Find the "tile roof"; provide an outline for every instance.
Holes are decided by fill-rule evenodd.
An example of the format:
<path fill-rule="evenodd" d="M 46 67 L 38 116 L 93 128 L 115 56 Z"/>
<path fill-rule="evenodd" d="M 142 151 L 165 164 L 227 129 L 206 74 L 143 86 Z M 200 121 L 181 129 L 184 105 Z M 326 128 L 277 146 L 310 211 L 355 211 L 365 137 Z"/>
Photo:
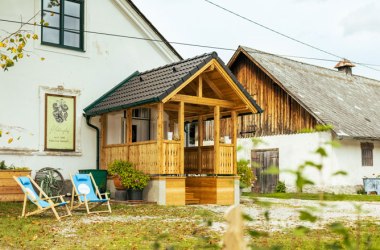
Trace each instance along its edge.
<path fill-rule="evenodd" d="M 380 139 L 380 81 L 375 80 L 355 75 L 347 75 L 343 72 L 339 72 L 333 69 L 329 69 L 292 60 L 246 47 L 238 47 L 247 53 L 252 61 L 260 66 L 296 100 L 318 120 L 323 123 L 333 125 L 333 130 L 338 136 L 362 139 Z"/>
<path fill-rule="evenodd" d="M 86 108 L 84 109 L 85 115 L 90 116 L 98 115 L 113 111 L 122 110 L 127 108 L 149 103 L 159 102 L 194 74 L 199 71 L 199 69 L 213 59 L 216 59 L 229 75 L 244 94 L 252 103 L 259 113 L 263 111 L 261 109 L 257 104 L 217 55 L 215 51 L 214 53 L 205 54 L 150 70 L 142 73 L 136 72 L 120 83 Z"/>

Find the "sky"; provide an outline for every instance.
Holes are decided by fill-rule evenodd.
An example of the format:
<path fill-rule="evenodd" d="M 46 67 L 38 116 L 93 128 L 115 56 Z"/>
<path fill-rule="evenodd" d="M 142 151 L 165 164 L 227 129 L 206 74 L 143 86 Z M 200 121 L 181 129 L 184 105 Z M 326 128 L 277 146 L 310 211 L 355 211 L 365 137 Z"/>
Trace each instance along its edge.
<path fill-rule="evenodd" d="M 256 22 L 301 41 L 341 57 L 363 64 L 373 64 L 378 66 L 368 66 L 372 69 L 357 64 L 352 73 L 380 80 L 380 1 L 376 0 L 255 0 L 209 0 Z M 241 45 L 271 53 L 281 55 L 325 59 L 334 61 L 307 60 L 291 57 L 293 59 L 329 68 L 333 68 L 340 59 L 295 42 L 231 14 L 209 3 L 205 0 L 135 0 L 133 1 L 144 14 L 164 36 L 169 41 L 181 42 L 227 48 L 234 50 Z M 215 50 L 225 63 L 229 61 L 234 51 L 228 51 L 178 45 L 173 45 L 184 59 Z"/>

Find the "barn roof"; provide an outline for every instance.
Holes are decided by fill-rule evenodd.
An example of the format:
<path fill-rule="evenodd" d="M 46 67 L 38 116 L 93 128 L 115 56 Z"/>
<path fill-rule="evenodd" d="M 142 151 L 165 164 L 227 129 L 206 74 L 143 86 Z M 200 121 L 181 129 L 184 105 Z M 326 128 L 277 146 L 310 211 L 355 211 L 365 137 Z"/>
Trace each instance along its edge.
<path fill-rule="evenodd" d="M 240 46 L 231 59 L 228 65 L 231 66 L 242 52 L 254 63 L 267 74 L 281 87 L 320 122 L 324 124 L 329 124 L 333 126 L 333 131 L 339 136 L 360 139 L 380 139 L 380 81 L 375 80 L 355 75 L 348 75 L 343 72 L 338 72 L 337 70 L 329 69 L 289 59 L 246 47 Z"/>
<path fill-rule="evenodd" d="M 240 90 L 256 109 L 260 114 L 263 110 L 257 105 L 255 101 L 238 81 L 235 77 L 218 56 L 216 52 L 205 54 L 184 60 L 140 73 L 137 71 L 117 85 L 90 105 L 83 110 L 87 116 L 92 116 L 142 105 L 161 101 L 167 96 L 175 90 L 194 74 L 198 72 L 201 68 L 213 59 L 217 61 L 238 87 Z"/>

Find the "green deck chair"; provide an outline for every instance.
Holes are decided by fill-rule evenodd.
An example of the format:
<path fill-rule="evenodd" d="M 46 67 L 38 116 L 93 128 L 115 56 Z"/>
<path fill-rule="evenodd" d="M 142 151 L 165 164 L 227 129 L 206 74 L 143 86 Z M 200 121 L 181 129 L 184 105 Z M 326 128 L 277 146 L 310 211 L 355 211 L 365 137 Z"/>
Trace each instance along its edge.
<path fill-rule="evenodd" d="M 85 205 L 88 214 L 93 213 L 107 212 L 111 213 L 110 201 L 107 193 L 103 194 L 100 194 L 97 186 L 91 173 L 89 174 L 76 174 L 73 176 L 71 176 L 73 187 L 72 196 L 71 209 L 74 209 L 83 205 Z M 104 202 L 108 206 L 108 210 L 102 211 L 95 211 L 91 212 L 90 210 L 98 206 L 103 204 Z M 75 198 L 77 198 L 77 204 L 78 205 L 74 206 Z M 90 203 L 95 205 L 90 208 Z M 102 197 L 104 194 L 105 198 Z"/>
<path fill-rule="evenodd" d="M 64 201 L 63 196 L 48 197 L 44 191 L 37 185 L 30 176 L 24 176 L 20 177 L 12 176 L 21 188 L 25 195 L 24 200 L 22 213 L 22 217 L 27 217 L 31 215 L 38 214 L 47 211 L 51 209 L 55 216 L 58 221 L 63 217 L 71 216 L 72 215 L 68 207 L 68 202 Z M 37 206 L 37 210 L 30 212 L 26 213 L 26 209 L 27 199 Z M 65 207 L 67 214 L 59 217 L 58 211 L 57 213 L 56 207 Z M 56 203 L 51 200 L 55 198 L 59 198 L 60 202 Z M 39 194 L 35 191 L 34 186 L 38 190 Z"/>

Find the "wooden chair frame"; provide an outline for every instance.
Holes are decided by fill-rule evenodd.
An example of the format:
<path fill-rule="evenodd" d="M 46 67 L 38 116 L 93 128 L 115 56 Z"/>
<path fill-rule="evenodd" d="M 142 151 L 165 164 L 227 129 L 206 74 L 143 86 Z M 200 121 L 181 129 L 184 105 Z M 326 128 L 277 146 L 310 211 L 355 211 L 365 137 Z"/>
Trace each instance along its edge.
<path fill-rule="evenodd" d="M 18 184 L 21 188 L 24 193 L 24 197 L 22 213 L 21 217 L 26 217 L 44 212 L 47 210 L 51 209 L 53 213 L 58 221 L 62 218 L 65 217 L 72 216 L 71 212 L 68 207 L 67 204 L 64 205 L 66 209 L 67 213 L 67 215 L 65 215 L 59 216 L 58 211 L 57 213 L 56 207 L 60 205 L 60 203 L 55 203 L 51 200 L 54 198 L 60 198 L 61 202 L 65 202 L 64 198 L 63 200 L 63 195 L 51 197 L 48 197 L 46 194 L 31 177 L 31 176 L 28 175 L 24 177 L 30 178 L 29 179 L 34 187 L 38 190 L 40 199 L 41 200 L 48 202 L 50 206 L 46 207 L 41 207 L 43 206 L 39 205 L 38 200 L 32 200 L 32 197 L 28 196 L 28 192 L 24 187 L 24 186 L 18 179 L 18 177 L 14 176 L 13 177 Z M 31 212 L 26 213 L 26 207 L 27 201 L 28 199 L 32 201 L 34 205 L 38 206 L 37 207 L 37 210 L 35 210 Z"/>
<path fill-rule="evenodd" d="M 110 204 L 110 199 L 108 198 L 108 194 L 106 193 L 101 194 L 99 191 L 94 179 L 92 175 L 92 173 L 89 173 L 90 178 L 94 188 L 95 188 L 95 192 L 99 199 L 103 199 L 101 195 L 104 195 L 107 201 L 101 202 L 99 202 L 95 205 L 90 208 L 89 203 L 85 194 L 80 194 L 74 182 L 73 177 L 70 173 L 70 177 L 73 186 L 72 191 L 71 207 L 69 208 L 72 210 L 77 208 L 83 205 L 85 205 L 86 210 L 87 214 L 98 213 L 102 213 L 107 212 L 112 213 L 111 207 Z M 108 210 L 100 211 L 89 211 L 103 204 L 104 202 L 108 206 Z M 78 204 L 74 206 L 75 198 L 76 196 Z M 79 198 L 82 196 L 84 197 L 84 201 L 83 201 Z"/>

